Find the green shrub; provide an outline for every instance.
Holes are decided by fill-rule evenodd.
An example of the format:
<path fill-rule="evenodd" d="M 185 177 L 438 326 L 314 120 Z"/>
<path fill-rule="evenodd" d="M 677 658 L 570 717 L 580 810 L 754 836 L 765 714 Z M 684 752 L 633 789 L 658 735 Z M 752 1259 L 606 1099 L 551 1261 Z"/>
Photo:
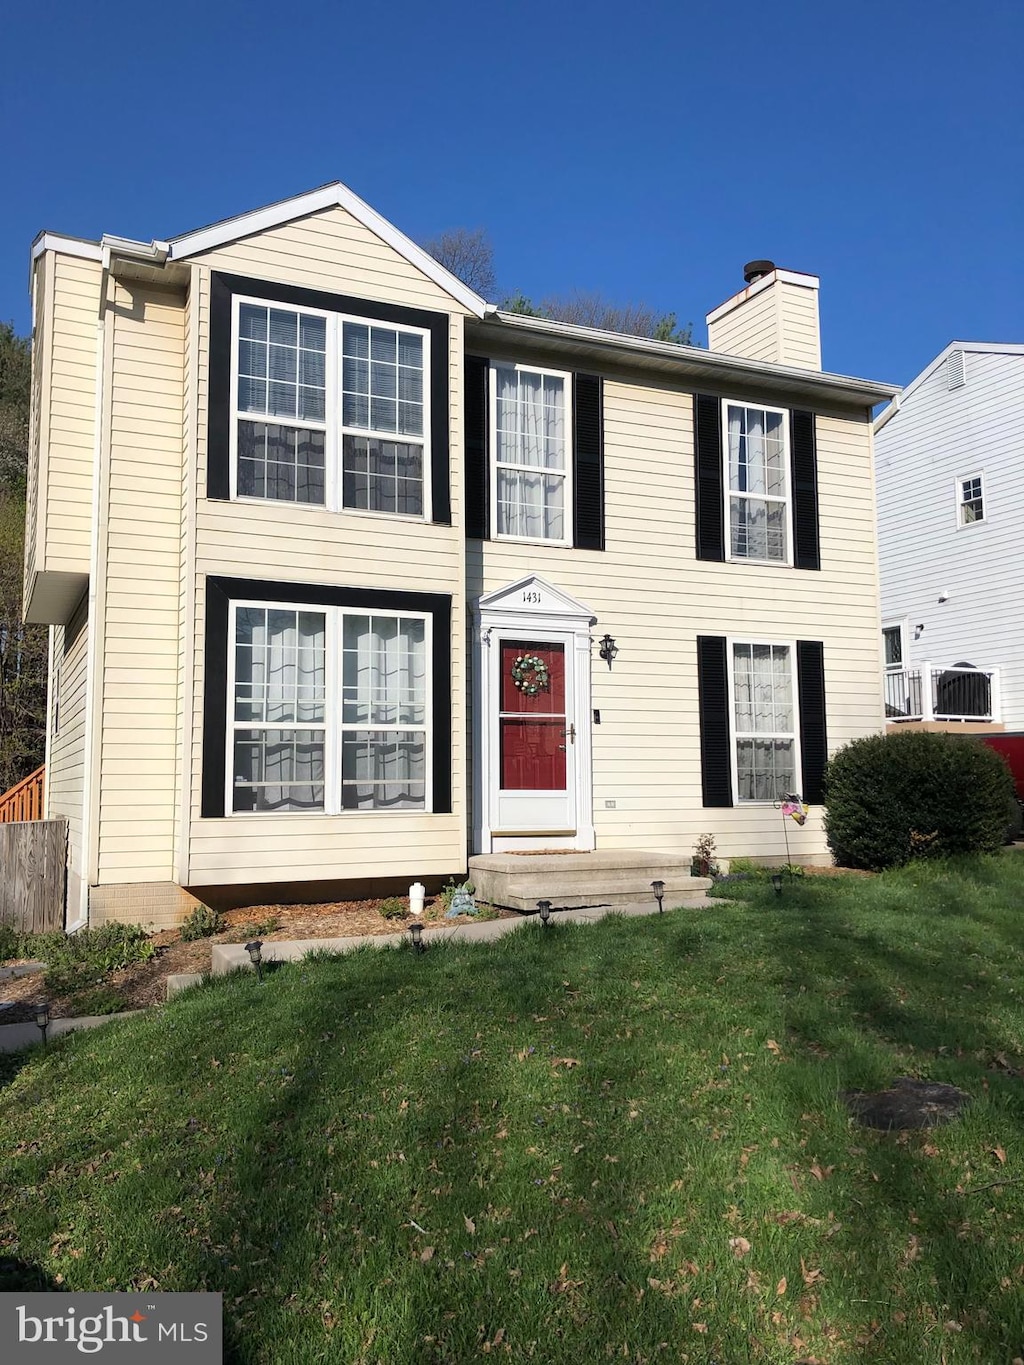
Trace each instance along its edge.
<path fill-rule="evenodd" d="M 22 945 L 24 936 L 11 925 L 4 923 L 0 923 L 0 963 L 25 956 Z"/>
<path fill-rule="evenodd" d="M 839 751 L 828 765 L 826 776 L 826 831 L 832 852 L 838 865 L 874 870 L 905 864 L 912 859 L 995 851 L 1003 844 L 1013 804 L 1013 781 L 1003 758 L 974 738 L 914 730 L 900 730 L 893 733 L 856 740 Z"/>
<path fill-rule="evenodd" d="M 409 912 L 403 901 L 396 897 L 391 897 L 384 900 L 379 907 L 379 912 L 384 919 L 389 921 L 406 918 Z"/>
<path fill-rule="evenodd" d="M 183 941 L 192 941 L 211 936 L 223 931 L 224 927 L 224 922 L 219 912 L 201 904 L 194 909 L 182 924 L 179 930 L 180 936 Z"/>
<path fill-rule="evenodd" d="M 100 983 L 112 972 L 134 963 L 150 960 L 155 955 L 155 949 L 144 929 L 137 925 L 109 923 L 94 929 L 84 929 L 71 935 L 58 932 L 22 936 L 22 954 L 48 963 L 44 982 L 52 994 L 66 994 Z"/>
<path fill-rule="evenodd" d="M 97 986 L 74 995 L 70 1001 L 70 1008 L 75 1015 L 98 1016 L 119 1013 L 127 1007 L 125 1001 L 116 991 L 106 986 Z"/>

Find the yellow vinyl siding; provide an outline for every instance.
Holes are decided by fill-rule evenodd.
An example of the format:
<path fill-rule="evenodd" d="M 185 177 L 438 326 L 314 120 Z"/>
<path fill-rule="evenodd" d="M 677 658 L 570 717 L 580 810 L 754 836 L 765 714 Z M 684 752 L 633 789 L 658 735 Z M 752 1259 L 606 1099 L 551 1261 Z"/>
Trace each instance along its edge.
<path fill-rule="evenodd" d="M 105 584 L 98 815 L 98 883 L 173 880 L 180 640 L 179 606 L 184 388 L 184 310 L 181 295 L 138 283 L 116 283 L 106 325 L 112 329 L 109 424 L 109 478 L 105 524 Z"/>
<path fill-rule="evenodd" d="M 881 728 L 880 651 L 869 425 L 866 419 L 817 418 L 822 571 L 699 562 L 695 555 L 692 398 L 671 388 L 609 380 L 605 382 L 606 551 L 600 553 L 495 541 L 470 543 L 468 578 L 488 593 L 533 570 L 591 607 L 597 616 L 594 639 L 609 631 L 620 649 L 611 670 L 594 653 L 592 706 L 601 710 L 602 724 L 593 728 L 595 820 L 598 848 L 651 849 L 686 854 L 700 833 L 714 833 L 722 856 L 786 855 L 780 813 L 770 807 L 747 805 L 721 810 L 702 807 L 697 690 L 696 636 L 703 634 L 774 640 L 822 640 L 825 654 L 829 749 Z M 818 812 L 803 830 L 789 822 L 793 856 L 827 856 Z"/>
<path fill-rule="evenodd" d="M 97 335 L 102 274 L 100 263 L 59 253 L 48 253 L 54 276 L 50 341 L 45 500 L 45 569 L 88 574 L 91 542 L 92 492 L 95 434 Z"/>
<path fill-rule="evenodd" d="M 781 363 L 810 369 L 821 369 L 821 359 L 817 291 L 783 282 L 777 283 L 781 346 L 779 358 Z"/>
<path fill-rule="evenodd" d="M 412 307 L 464 314 L 465 308 L 394 249 L 341 207 L 334 207 L 197 256 L 195 260 L 217 270 Z"/>
<path fill-rule="evenodd" d="M 750 297 L 738 296 L 735 305 L 722 316 L 708 324 L 709 350 L 756 360 L 815 370 L 821 369 L 821 361 L 817 289 L 782 278 L 776 278 Z"/>
<path fill-rule="evenodd" d="M 32 288 L 33 310 L 33 328 L 31 362 L 31 388 L 29 454 L 26 475 L 26 519 L 23 594 L 26 606 L 30 598 L 43 549 L 41 543 L 40 525 L 45 484 L 45 470 L 41 467 L 42 453 L 47 444 L 48 406 L 42 399 L 49 393 L 49 361 L 51 349 L 50 316 L 52 312 L 52 273 L 48 268 L 49 258 L 45 252 L 34 262 Z"/>
<path fill-rule="evenodd" d="M 447 875 L 465 868 L 466 846 L 464 537 L 460 524 L 462 501 L 462 396 L 463 310 L 459 304 L 342 209 L 332 209 L 195 259 L 192 300 L 198 311 L 194 465 L 190 471 L 196 486 L 194 565 L 196 596 L 193 647 L 190 825 L 186 876 L 190 885 L 243 884 L 259 879 L 254 870 L 264 867 L 266 879 L 287 881 Z M 210 575 L 387 590 L 442 593 L 452 597 L 452 640 L 435 640 L 434 648 L 450 658 L 453 691 L 452 814 L 348 813 L 338 816 L 243 816 L 201 819 L 205 580 Z M 272 502 L 211 500 L 206 498 L 210 269 L 449 313 L 449 350 L 451 526 Z"/>
<path fill-rule="evenodd" d="M 780 361 L 775 287 L 769 287 L 743 302 L 720 319 L 708 325 L 708 344 L 711 351 L 744 357 L 752 360 L 772 362 Z"/>

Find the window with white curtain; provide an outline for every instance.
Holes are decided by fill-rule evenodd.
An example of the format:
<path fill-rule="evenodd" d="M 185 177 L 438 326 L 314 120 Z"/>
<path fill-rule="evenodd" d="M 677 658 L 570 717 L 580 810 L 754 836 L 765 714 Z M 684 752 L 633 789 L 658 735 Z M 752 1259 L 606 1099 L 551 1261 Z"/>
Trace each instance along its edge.
<path fill-rule="evenodd" d="M 772 802 L 797 789 L 796 776 L 798 769 L 796 704 L 793 674 L 793 650 L 790 644 L 733 642 L 731 647 L 734 753 L 737 797 L 739 801 Z"/>
<path fill-rule="evenodd" d="M 235 298 L 235 369 L 233 426 L 235 496 L 423 518 L 426 504 L 429 334 L 421 329 L 393 326 L 324 312 Z"/>
<path fill-rule="evenodd" d="M 728 494 L 730 558 L 790 564 L 788 445 L 785 410 L 725 402 L 723 406 L 725 425 L 724 448 Z"/>
<path fill-rule="evenodd" d="M 429 809 L 429 628 L 427 618 L 414 614 L 369 613 L 343 608 L 309 608 L 298 605 L 235 603 L 233 611 L 234 647 L 232 661 L 233 722 L 229 734 L 230 809 L 235 812 L 401 810 Z"/>
<path fill-rule="evenodd" d="M 496 363 L 492 367 L 492 534 L 498 537 L 569 544 L 571 506 L 569 433 L 569 375 L 520 365 Z"/>

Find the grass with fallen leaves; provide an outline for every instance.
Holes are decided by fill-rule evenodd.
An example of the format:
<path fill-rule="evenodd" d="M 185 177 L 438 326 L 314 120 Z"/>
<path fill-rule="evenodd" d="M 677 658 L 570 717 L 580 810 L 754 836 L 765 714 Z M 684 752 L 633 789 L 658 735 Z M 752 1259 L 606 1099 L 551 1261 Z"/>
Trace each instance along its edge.
<path fill-rule="evenodd" d="M 946 867 L 918 866 L 874 878 L 792 879 L 779 899 L 764 881 L 730 884 L 733 904 L 583 927 L 532 924 L 492 945 L 360 952 L 206 985 L 159 1010 L 4 1062 L 0 1128 L 0 1289 L 30 1282 L 77 1289 L 210 1289 L 223 1291 L 229 1360 L 265 1364 L 459 1365 L 484 1356 L 519 1362 L 826 1362 L 830 1365 L 1007 1365 L 1024 1354 L 1024 932 L 1024 859 L 1010 855 Z M 950 1081 L 974 1096 L 963 1120 L 930 1132 L 883 1134 L 854 1128 L 836 1096 L 841 1088 L 881 1088 L 903 1073 Z"/>

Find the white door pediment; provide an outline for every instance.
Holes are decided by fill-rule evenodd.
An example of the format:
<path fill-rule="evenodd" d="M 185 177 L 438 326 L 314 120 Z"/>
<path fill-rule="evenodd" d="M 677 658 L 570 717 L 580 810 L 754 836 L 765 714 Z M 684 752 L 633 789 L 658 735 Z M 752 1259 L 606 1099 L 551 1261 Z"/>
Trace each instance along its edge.
<path fill-rule="evenodd" d="M 542 620 L 546 618 L 556 619 L 564 623 L 589 624 L 596 620 L 596 615 L 588 606 L 553 585 L 539 575 L 529 574 L 506 586 L 483 595 L 477 601 L 474 611 L 482 621 L 493 615 L 526 615 Z"/>

